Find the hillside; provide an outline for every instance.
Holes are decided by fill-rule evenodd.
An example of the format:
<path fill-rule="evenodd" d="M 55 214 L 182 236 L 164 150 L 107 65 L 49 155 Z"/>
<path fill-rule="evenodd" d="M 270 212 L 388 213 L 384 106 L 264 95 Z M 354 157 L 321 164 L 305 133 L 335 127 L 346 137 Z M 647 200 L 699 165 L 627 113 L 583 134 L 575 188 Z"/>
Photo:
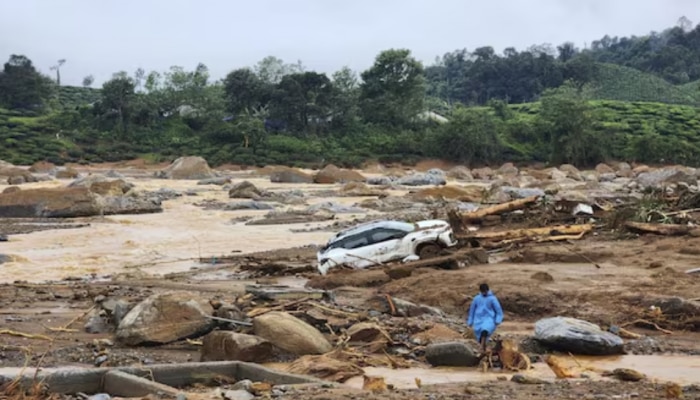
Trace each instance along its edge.
<path fill-rule="evenodd" d="M 59 102 L 61 106 L 67 109 L 74 108 L 80 106 L 87 105 L 99 100 L 101 93 L 100 89 L 70 86 L 61 86 L 59 89 Z"/>
<path fill-rule="evenodd" d="M 616 100 L 638 102 L 658 102 L 675 104 L 700 105 L 700 90 L 697 90 L 698 82 L 677 86 L 672 84 L 661 78 L 632 68 L 612 64 L 600 63 L 597 66 L 597 76 L 591 83 L 594 87 L 594 98 L 602 100 Z"/>

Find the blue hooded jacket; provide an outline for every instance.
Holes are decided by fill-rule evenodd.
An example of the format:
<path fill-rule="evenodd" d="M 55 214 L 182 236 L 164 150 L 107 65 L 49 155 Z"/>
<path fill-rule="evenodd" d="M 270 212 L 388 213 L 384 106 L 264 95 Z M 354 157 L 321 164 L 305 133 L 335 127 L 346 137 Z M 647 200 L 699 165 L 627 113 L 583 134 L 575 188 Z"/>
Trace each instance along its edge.
<path fill-rule="evenodd" d="M 478 342 L 482 331 L 487 331 L 487 339 L 494 333 L 496 326 L 501 324 L 503 320 L 503 312 L 500 304 L 495 295 L 490 290 L 485 297 L 480 292 L 473 300 L 470 307 L 467 323 L 468 326 L 472 327 Z"/>

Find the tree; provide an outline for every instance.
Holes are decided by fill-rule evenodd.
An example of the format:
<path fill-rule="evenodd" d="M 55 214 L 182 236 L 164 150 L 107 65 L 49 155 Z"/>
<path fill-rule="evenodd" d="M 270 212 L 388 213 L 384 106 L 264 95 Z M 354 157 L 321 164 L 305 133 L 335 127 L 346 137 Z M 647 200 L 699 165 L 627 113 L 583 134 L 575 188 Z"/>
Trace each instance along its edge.
<path fill-rule="evenodd" d="M 53 91 L 53 84 L 49 78 L 44 76 L 37 71 L 30 60 L 26 56 L 20 55 L 11 55 L 7 63 L 5 63 L 3 71 L 0 75 L 0 105 L 12 109 L 38 109 L 42 107 L 51 95 Z"/>
<path fill-rule="evenodd" d="M 268 84 L 276 84 L 280 82 L 284 76 L 295 73 L 304 73 L 304 68 L 300 60 L 295 64 L 286 64 L 283 60 L 273 56 L 267 56 L 255 66 L 255 72 L 261 81 Z"/>
<path fill-rule="evenodd" d="M 93 75 L 89 75 L 85 77 L 84 77 L 82 82 L 82 86 L 86 88 L 90 87 L 94 83 L 94 79 Z"/>
<path fill-rule="evenodd" d="M 330 115 L 331 104 L 333 92 L 332 85 L 327 75 L 313 72 L 291 74 L 284 76 L 273 92 L 271 100 L 271 117 L 286 121 L 295 131 L 303 131 L 316 130 L 326 124 Z"/>
<path fill-rule="evenodd" d="M 230 72 L 224 80 L 224 94 L 227 104 L 227 109 L 235 115 L 237 115 L 247 110 L 252 111 L 258 109 L 266 104 L 269 97 L 270 87 L 264 82 L 249 68 L 242 68 Z"/>
<path fill-rule="evenodd" d="M 59 87 L 61 85 L 60 72 L 60 68 L 65 64 L 66 60 L 65 59 L 61 59 L 59 60 L 58 60 L 56 65 L 50 67 L 50 70 L 55 70 L 56 72 L 56 82 Z"/>
<path fill-rule="evenodd" d="M 572 82 L 568 81 L 562 87 L 545 91 L 542 97 L 539 118 L 540 131 L 543 141 L 547 144 L 550 161 L 555 164 L 568 163 L 581 166 L 591 165 L 603 160 L 605 153 L 605 143 L 602 136 L 596 134 L 593 128 L 594 115 L 588 103 L 588 87 L 579 87 Z"/>
<path fill-rule="evenodd" d="M 355 72 L 346 66 L 332 75 L 332 82 L 334 94 L 333 96 L 332 113 L 333 118 L 332 123 L 335 127 L 346 128 L 350 126 L 354 123 L 359 111 L 358 107 L 359 91 L 359 85 L 358 78 Z"/>
<path fill-rule="evenodd" d="M 558 53 L 558 59 L 562 62 L 566 62 L 572 59 L 578 52 L 578 50 L 572 42 L 566 42 L 561 45 L 557 47 Z"/>
<path fill-rule="evenodd" d="M 391 49 L 380 53 L 377 57 L 373 66 L 361 74 L 363 81 L 360 91 L 360 99 L 363 116 L 368 122 L 397 127 L 405 126 L 413 120 L 423 109 L 423 104 L 426 90 L 423 65 L 410 55 L 410 51 L 405 49 Z"/>
<path fill-rule="evenodd" d="M 103 114 L 103 117 L 109 119 L 116 116 L 118 131 L 124 136 L 127 131 L 128 121 L 133 108 L 135 97 L 135 84 L 132 78 L 126 76 L 126 73 L 118 73 L 110 80 L 104 83 L 101 94 L 102 96 L 99 109 Z"/>
<path fill-rule="evenodd" d="M 449 160 L 466 164 L 478 164 L 494 162 L 498 160 L 502 147 L 499 136 L 503 128 L 500 120 L 485 109 L 473 109 L 459 106 L 454 110 L 450 122 L 440 126 L 436 137 L 434 152 L 436 156 L 445 158 Z"/>

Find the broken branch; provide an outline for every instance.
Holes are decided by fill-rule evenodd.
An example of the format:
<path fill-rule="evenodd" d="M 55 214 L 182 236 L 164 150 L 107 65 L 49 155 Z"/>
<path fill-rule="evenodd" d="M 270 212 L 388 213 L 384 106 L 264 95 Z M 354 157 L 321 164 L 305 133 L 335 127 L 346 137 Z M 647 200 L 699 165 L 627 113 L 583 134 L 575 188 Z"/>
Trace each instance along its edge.
<path fill-rule="evenodd" d="M 0 331 L 0 335 L 7 335 L 26 338 L 31 339 L 35 339 L 51 341 L 54 339 L 44 335 L 35 334 L 31 334 L 5 329 L 1 330 Z"/>
<path fill-rule="evenodd" d="M 497 215 L 522 209 L 537 202 L 540 196 L 532 196 L 526 198 L 514 200 L 512 201 L 485 208 L 478 209 L 467 213 L 459 213 L 458 215 L 462 222 L 474 222 L 479 221 L 485 217 L 492 215 Z"/>
<path fill-rule="evenodd" d="M 525 239 L 529 239 L 541 237 L 551 237 L 555 238 L 564 235 L 579 235 L 584 234 L 593 230 L 593 224 L 582 224 L 580 225 L 561 225 L 548 227 L 510 230 L 494 232 L 477 232 L 466 236 L 465 238 L 480 240 L 500 241 L 504 240 Z"/>
<path fill-rule="evenodd" d="M 642 319 L 638 319 L 636 320 L 622 325 L 622 327 L 633 325 L 639 325 L 639 324 L 653 327 L 659 331 L 665 334 L 671 335 L 673 332 L 669 330 L 664 329 L 655 323 Z"/>
<path fill-rule="evenodd" d="M 310 297 L 305 297 L 300 299 L 292 301 L 287 302 L 276 306 L 265 308 L 260 308 L 254 309 L 247 313 L 248 318 L 253 318 L 267 313 L 269 312 L 282 310 L 310 300 Z"/>
<path fill-rule="evenodd" d="M 627 221 L 624 226 L 630 230 L 642 233 L 650 233 L 669 236 L 685 235 L 695 228 L 689 225 L 667 224 L 641 223 L 640 222 Z"/>

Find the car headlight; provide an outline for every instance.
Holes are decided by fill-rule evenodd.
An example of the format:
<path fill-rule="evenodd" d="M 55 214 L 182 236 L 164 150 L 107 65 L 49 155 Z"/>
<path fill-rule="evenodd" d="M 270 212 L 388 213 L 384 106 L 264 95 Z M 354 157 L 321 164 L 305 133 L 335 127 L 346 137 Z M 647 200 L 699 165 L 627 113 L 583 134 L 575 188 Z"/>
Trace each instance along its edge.
<path fill-rule="evenodd" d="M 319 262 L 320 265 L 322 265 L 328 262 L 329 260 L 326 258 L 322 259 Z"/>

